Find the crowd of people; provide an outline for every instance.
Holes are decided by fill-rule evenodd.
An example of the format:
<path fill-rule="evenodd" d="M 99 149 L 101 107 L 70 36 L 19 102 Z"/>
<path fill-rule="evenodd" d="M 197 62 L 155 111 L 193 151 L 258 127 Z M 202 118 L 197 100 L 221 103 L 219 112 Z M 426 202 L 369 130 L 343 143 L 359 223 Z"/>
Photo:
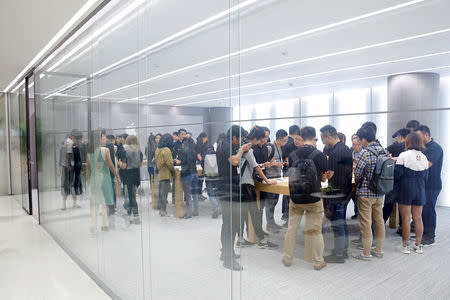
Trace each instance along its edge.
<path fill-rule="evenodd" d="M 442 148 L 431 137 L 430 128 L 413 120 L 393 134 L 394 144 L 384 148 L 377 139 L 377 125 L 367 121 L 351 138 L 351 147 L 346 146 L 346 137 L 330 125 L 323 126 L 317 133 L 314 127 L 291 125 L 288 132 L 283 129 L 276 131 L 274 141 L 270 142 L 270 129 L 262 126 L 255 126 L 249 131 L 235 124 L 212 144 L 204 131 L 194 140 L 191 133 L 184 128 L 172 133 L 150 135 L 143 153 L 136 136 L 124 134 L 113 136 L 100 129 L 91 132 L 85 141 L 79 131 L 75 130 L 65 139 L 60 151 L 60 172 L 64 211 L 67 207 L 67 196 L 72 195 L 75 208 L 79 207 L 77 198 L 89 185 L 91 212 L 91 232 L 97 231 L 97 214 L 102 211 L 102 231 L 114 229 L 114 216 L 118 210 L 117 200 L 121 194 L 131 224 L 140 224 L 139 209 L 135 196 L 142 192 L 140 170 L 142 164 L 146 160 L 151 183 L 158 186 L 158 195 L 154 197 L 161 217 L 168 216 L 169 192 L 175 202 L 174 172 L 179 169 L 183 190 L 184 218 L 188 219 L 199 215 L 199 202 L 209 198 L 211 205 L 211 218 L 222 216 L 220 259 L 225 267 L 232 270 L 243 270 L 234 248 L 256 245 L 262 249 L 276 249 L 280 246 L 268 239 L 269 234 L 278 234 L 282 228 L 286 228 L 282 263 L 288 267 L 292 265 L 298 229 L 302 218 L 305 217 L 305 240 L 304 259 L 313 263 L 314 270 L 321 270 L 329 263 L 344 263 L 349 257 L 349 236 L 347 222 L 347 207 L 350 201 L 355 202 L 353 219 L 357 219 L 361 237 L 350 242 L 362 251 L 350 254 L 353 258 L 367 261 L 384 256 L 385 224 L 397 202 L 401 217 L 398 232 L 402 236 L 401 253 L 423 253 L 423 248 L 435 244 L 437 198 L 442 188 L 441 173 L 443 158 Z M 261 192 L 259 204 L 256 197 L 255 182 L 263 182 L 269 185 L 279 184 L 285 176 L 288 180 L 290 196 Z M 334 238 L 334 247 L 330 255 L 324 256 L 323 216 L 330 220 Z M 274 211 L 281 200 L 282 218 L 277 222 Z M 250 241 L 248 231 L 251 226 L 256 237 Z M 319 137 L 325 147 L 320 151 L 316 145 Z M 415 231 L 414 242 L 410 245 L 410 232 Z M 267 224 L 263 230 L 264 216 Z M 207 197 L 203 196 L 204 186 Z"/>

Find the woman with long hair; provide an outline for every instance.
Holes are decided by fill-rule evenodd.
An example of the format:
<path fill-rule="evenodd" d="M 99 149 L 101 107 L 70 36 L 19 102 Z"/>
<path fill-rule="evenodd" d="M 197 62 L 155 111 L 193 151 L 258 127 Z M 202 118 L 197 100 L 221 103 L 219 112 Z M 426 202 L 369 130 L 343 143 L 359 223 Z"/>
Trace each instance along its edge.
<path fill-rule="evenodd" d="M 114 203 L 113 190 L 111 183 L 110 171 L 115 175 L 119 183 L 121 179 L 114 167 L 111 160 L 109 149 L 105 147 L 106 145 L 106 134 L 100 130 L 92 131 L 87 150 L 88 154 L 86 160 L 87 179 L 90 183 L 91 197 L 90 196 L 91 218 L 91 231 L 93 234 L 96 230 L 96 226 L 97 212 L 100 206 L 102 213 L 102 225 L 101 229 L 105 231 L 109 230 L 107 218 L 108 216 L 107 207 L 111 207 Z"/>
<path fill-rule="evenodd" d="M 118 163 L 120 168 L 125 171 L 123 180 L 127 188 L 129 204 L 127 211 L 129 215 L 134 214 L 134 219 L 130 220 L 130 223 L 135 224 L 140 224 L 138 205 L 136 199 L 136 191 L 140 184 L 140 166 L 143 159 L 143 155 L 140 148 L 136 135 L 131 135 L 126 138 L 125 142 L 124 149 L 126 153 L 126 157 L 125 161 L 121 161 Z"/>
<path fill-rule="evenodd" d="M 412 249 L 415 253 L 423 254 L 422 239 L 423 232 L 422 209 L 426 201 L 425 185 L 428 175 L 429 162 L 426 157 L 422 152 L 425 149 L 421 138 L 417 133 L 411 132 L 406 138 L 406 151 L 402 152 L 397 159 L 395 169 L 395 176 L 399 183 L 400 189 L 398 200 L 399 208 L 402 219 L 402 233 L 403 241 L 400 249 L 401 253 L 410 254 Z M 414 222 L 416 236 L 416 240 L 412 247 L 408 246 L 410 232 L 411 214 Z"/>
<path fill-rule="evenodd" d="M 168 134 L 164 134 L 161 138 L 155 153 L 155 157 L 156 167 L 158 174 L 157 179 L 159 183 L 158 207 L 160 212 L 159 213 L 162 217 L 167 215 L 167 209 L 166 211 L 167 201 L 167 196 L 170 189 L 170 181 L 172 178 L 172 173 L 174 169 L 174 166 L 172 157 L 172 153 L 170 149 L 173 143 L 172 135 Z"/>

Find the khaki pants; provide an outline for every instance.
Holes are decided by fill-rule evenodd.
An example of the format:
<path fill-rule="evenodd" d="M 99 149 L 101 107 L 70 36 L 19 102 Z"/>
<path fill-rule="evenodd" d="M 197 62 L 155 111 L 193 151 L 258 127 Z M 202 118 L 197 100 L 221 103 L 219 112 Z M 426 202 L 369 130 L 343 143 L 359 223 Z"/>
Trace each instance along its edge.
<path fill-rule="evenodd" d="M 320 264 L 324 261 L 323 256 L 324 246 L 324 242 L 322 234 L 322 216 L 324 209 L 322 200 L 315 203 L 307 204 L 296 204 L 290 200 L 289 209 L 289 218 L 288 229 L 286 233 L 284 247 L 284 252 L 283 257 L 285 261 L 292 263 L 297 232 L 303 215 L 305 212 L 305 250 L 304 259 L 315 264 Z"/>
<path fill-rule="evenodd" d="M 382 209 L 383 203 L 383 198 L 374 198 L 358 197 L 357 206 L 358 204 L 358 222 L 362 237 L 362 242 L 365 252 L 370 251 L 373 239 L 371 226 L 373 221 L 375 229 L 376 237 L 376 247 L 382 248 L 384 243 L 385 237 L 385 226 L 384 222 Z"/>

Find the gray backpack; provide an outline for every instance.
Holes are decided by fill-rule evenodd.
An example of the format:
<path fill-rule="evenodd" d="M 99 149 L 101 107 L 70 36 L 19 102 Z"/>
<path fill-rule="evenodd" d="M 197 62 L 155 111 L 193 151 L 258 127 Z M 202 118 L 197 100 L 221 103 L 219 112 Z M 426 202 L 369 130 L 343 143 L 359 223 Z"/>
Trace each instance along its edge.
<path fill-rule="evenodd" d="M 369 190 L 370 190 L 377 195 L 385 195 L 389 193 L 393 190 L 394 177 L 394 173 L 395 163 L 393 159 L 389 157 L 386 151 L 379 152 L 372 147 L 367 147 L 366 150 L 372 153 L 377 156 L 376 165 L 373 172 L 372 177 L 369 183 Z"/>

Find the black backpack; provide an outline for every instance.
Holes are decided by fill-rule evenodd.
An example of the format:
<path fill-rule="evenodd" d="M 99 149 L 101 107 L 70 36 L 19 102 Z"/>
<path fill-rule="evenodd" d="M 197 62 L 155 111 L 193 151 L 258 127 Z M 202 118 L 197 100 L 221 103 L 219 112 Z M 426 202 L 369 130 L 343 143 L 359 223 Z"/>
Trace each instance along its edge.
<path fill-rule="evenodd" d="M 321 152 L 316 149 L 315 148 L 307 158 L 299 158 L 297 154 L 294 151 L 290 156 L 292 160 L 292 164 L 288 169 L 290 197 L 294 203 L 302 203 L 311 201 L 311 193 L 320 192 L 320 182 L 318 178 L 317 170 L 313 159 Z"/>
<path fill-rule="evenodd" d="M 367 147 L 366 150 L 372 153 L 377 156 L 376 166 L 375 167 L 371 179 L 369 183 L 369 190 L 378 195 L 385 195 L 389 193 L 393 190 L 394 178 L 394 173 L 395 163 L 393 159 L 389 157 L 386 151 L 379 152 L 372 147 Z"/>

